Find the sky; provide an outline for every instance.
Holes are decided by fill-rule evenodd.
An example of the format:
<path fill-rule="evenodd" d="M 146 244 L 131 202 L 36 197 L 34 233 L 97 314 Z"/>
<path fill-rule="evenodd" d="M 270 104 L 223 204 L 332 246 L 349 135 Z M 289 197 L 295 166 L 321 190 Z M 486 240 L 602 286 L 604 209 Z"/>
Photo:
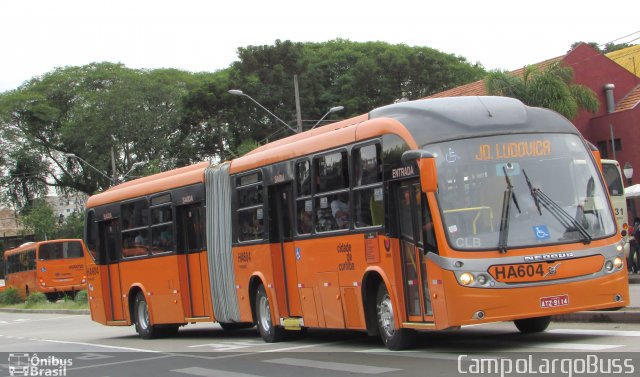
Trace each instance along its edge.
<path fill-rule="evenodd" d="M 174 68 L 195 72 L 214 72 L 227 67 L 237 59 L 237 48 L 252 45 L 273 45 L 276 39 L 298 42 L 321 42 L 340 38 L 358 42 L 375 41 L 427 47 L 464 57 L 472 63 L 480 63 L 487 69 L 510 70 L 565 54 L 576 40 L 602 44 L 622 38 L 617 42 L 628 42 L 640 36 L 637 0 L 621 0 L 613 2 L 546 0 L 527 2 L 496 0 L 445 1 L 423 0 L 407 1 L 351 0 L 296 1 L 290 0 L 208 0 L 148 0 L 5 0 L 0 2 L 0 92 L 14 89 L 28 80 L 64 66 L 77 66 L 103 61 L 121 63 L 130 68 Z"/>

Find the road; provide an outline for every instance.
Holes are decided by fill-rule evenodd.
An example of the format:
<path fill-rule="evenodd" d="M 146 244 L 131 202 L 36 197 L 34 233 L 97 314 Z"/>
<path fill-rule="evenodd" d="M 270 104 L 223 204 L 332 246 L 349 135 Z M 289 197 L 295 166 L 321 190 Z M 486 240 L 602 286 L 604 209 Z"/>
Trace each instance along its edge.
<path fill-rule="evenodd" d="M 310 331 L 304 339 L 266 345 L 257 335 L 255 329 L 227 333 L 214 324 L 190 325 L 181 329 L 176 338 L 145 341 L 138 339 L 132 327 L 107 327 L 91 322 L 89 316 L 21 313 L 0 313 L 0 376 L 9 376 L 8 367 L 17 363 L 16 355 L 37 355 L 38 359 L 70 361 L 67 367 L 42 366 L 38 368 L 58 368 L 58 375 L 73 376 L 202 376 L 219 377 L 342 376 L 346 375 L 417 376 L 450 376 L 471 375 L 481 359 L 503 363 L 512 360 L 511 368 L 526 362 L 535 369 L 545 365 L 544 360 L 558 359 L 558 369 L 563 359 L 583 360 L 570 365 L 577 367 L 588 365 L 618 365 L 609 358 L 630 359 L 628 366 L 634 368 L 635 376 L 640 370 L 640 326 L 629 324 L 552 323 L 548 331 L 540 334 L 520 335 L 510 322 L 468 327 L 458 331 L 422 333 L 415 350 L 398 352 L 387 351 L 378 340 L 356 332 L 334 331 Z"/>

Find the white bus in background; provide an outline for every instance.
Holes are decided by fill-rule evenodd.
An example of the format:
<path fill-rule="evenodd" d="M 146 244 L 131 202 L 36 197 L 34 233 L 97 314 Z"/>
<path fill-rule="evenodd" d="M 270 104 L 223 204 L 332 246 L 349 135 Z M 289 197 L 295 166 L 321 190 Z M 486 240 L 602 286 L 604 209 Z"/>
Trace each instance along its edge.
<path fill-rule="evenodd" d="M 634 224 L 628 224 L 627 207 L 624 186 L 624 182 L 620 166 L 617 160 L 603 159 L 601 160 L 603 173 L 609 192 L 611 202 L 618 227 L 624 239 L 628 239 L 628 233 L 633 230 L 628 228 Z M 628 257 L 628 242 L 625 247 L 625 251 Z"/>

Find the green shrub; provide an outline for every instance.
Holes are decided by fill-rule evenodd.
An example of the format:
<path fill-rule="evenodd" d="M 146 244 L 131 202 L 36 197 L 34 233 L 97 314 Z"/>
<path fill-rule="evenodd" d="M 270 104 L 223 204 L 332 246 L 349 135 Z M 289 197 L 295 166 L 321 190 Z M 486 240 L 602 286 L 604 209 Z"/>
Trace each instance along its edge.
<path fill-rule="evenodd" d="M 46 302 L 47 302 L 47 298 L 45 294 L 41 292 L 32 292 L 34 293 L 30 293 L 28 297 L 27 296 L 26 305 L 27 307 L 32 306 Z"/>
<path fill-rule="evenodd" d="M 75 298 L 74 301 L 80 303 L 87 303 L 88 299 L 87 292 L 86 290 L 82 290 L 77 293 Z"/>
<path fill-rule="evenodd" d="M 2 292 L 0 292 L 0 304 L 7 305 L 11 305 L 18 304 L 23 302 L 22 298 L 20 294 L 16 288 L 10 287 L 12 288 L 7 288 Z"/>

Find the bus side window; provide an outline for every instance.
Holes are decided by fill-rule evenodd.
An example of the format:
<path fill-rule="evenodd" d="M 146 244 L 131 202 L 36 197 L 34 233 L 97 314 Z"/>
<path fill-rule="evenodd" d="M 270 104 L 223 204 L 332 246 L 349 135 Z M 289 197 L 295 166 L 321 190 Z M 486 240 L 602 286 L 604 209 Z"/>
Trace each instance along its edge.
<path fill-rule="evenodd" d="M 314 158 L 314 178 L 316 183 L 315 210 L 316 231 L 321 232 L 342 229 L 349 229 L 351 222 L 351 204 L 349 201 L 349 183 L 348 160 L 347 151 L 341 151 Z M 333 192 L 328 195 L 323 193 Z"/>
<path fill-rule="evenodd" d="M 355 225 L 358 228 L 376 226 L 381 226 L 384 222 L 384 208 L 382 182 L 382 178 L 381 149 L 379 144 L 373 144 L 354 149 L 353 155 L 354 171 L 354 191 L 353 195 L 354 199 Z"/>
<path fill-rule="evenodd" d="M 309 161 L 305 160 L 296 163 L 296 183 L 297 191 L 296 204 L 297 234 L 302 235 L 311 233 L 313 229 L 313 223 L 312 200 L 310 199 L 311 191 L 311 171 Z"/>
<path fill-rule="evenodd" d="M 122 257 L 131 257 L 147 255 L 150 249 L 149 220 L 149 207 L 146 199 L 142 199 L 131 202 L 122 205 L 121 210 L 122 224 L 127 227 L 122 229 Z"/>
<path fill-rule="evenodd" d="M 165 206 L 155 207 L 151 209 L 152 224 L 151 233 L 152 254 L 157 254 L 174 251 L 173 222 L 172 209 L 170 205 L 163 205 Z"/>
<path fill-rule="evenodd" d="M 95 261 L 97 257 L 96 249 L 97 243 L 97 234 L 96 232 L 97 228 L 97 224 L 95 221 L 95 212 L 92 210 L 88 210 L 87 217 L 85 226 L 85 230 L 86 246 L 90 254 Z"/>

